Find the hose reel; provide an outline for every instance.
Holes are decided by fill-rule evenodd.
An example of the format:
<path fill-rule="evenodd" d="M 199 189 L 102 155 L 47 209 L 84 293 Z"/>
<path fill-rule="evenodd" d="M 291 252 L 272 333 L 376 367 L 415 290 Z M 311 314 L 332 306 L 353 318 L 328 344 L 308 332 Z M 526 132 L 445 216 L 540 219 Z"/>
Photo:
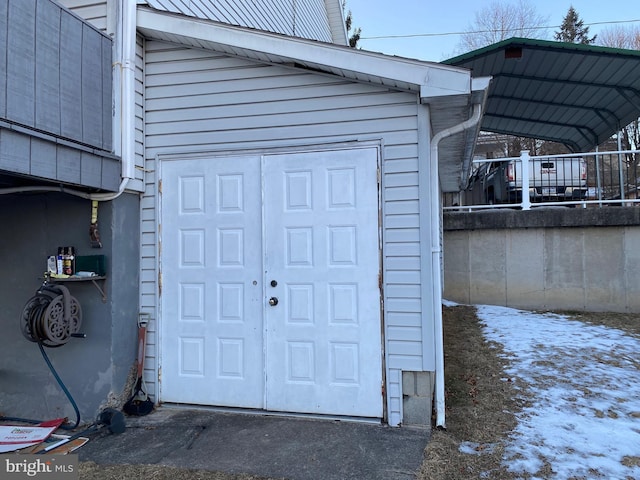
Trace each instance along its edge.
<path fill-rule="evenodd" d="M 78 333 L 82 323 L 82 309 L 76 298 L 72 296 L 67 288 L 61 285 L 53 285 L 45 283 L 27 302 L 24 306 L 20 320 L 22 334 L 29 341 L 42 344 L 47 347 L 59 347 L 65 344 L 74 336 L 84 336 Z"/>

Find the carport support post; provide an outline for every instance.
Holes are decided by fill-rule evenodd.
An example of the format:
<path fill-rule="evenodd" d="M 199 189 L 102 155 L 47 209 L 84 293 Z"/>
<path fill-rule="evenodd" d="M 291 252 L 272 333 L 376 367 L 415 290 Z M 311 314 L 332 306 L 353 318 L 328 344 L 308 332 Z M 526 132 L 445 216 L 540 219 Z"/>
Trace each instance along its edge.
<path fill-rule="evenodd" d="M 521 151 L 520 160 L 521 160 L 522 192 L 522 198 L 521 200 L 522 210 L 530 210 L 531 206 L 530 198 L 529 194 L 530 176 L 530 156 L 528 150 L 523 150 L 525 151 Z"/>
<path fill-rule="evenodd" d="M 622 155 L 621 151 L 622 149 L 621 139 L 622 135 L 622 130 L 619 128 L 617 135 L 618 162 L 619 175 L 620 195 L 620 199 L 623 200 L 625 199 L 624 176 L 623 168 Z M 621 206 L 628 206 L 624 203 L 622 203 Z"/>

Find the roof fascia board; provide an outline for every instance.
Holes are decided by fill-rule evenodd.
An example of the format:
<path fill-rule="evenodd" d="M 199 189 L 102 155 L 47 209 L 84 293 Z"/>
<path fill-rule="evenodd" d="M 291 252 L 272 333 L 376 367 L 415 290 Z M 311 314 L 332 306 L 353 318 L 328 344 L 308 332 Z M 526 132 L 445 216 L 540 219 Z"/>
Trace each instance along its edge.
<path fill-rule="evenodd" d="M 307 62 L 361 74 L 386 78 L 414 85 L 419 89 L 421 98 L 457 95 L 467 95 L 471 93 L 471 77 L 468 69 L 429 62 L 424 62 L 354 49 L 347 47 L 239 27 L 163 12 L 158 12 L 142 7 L 137 8 L 137 24 L 138 28 L 227 45 L 233 47 L 291 59 L 300 62 Z"/>
<path fill-rule="evenodd" d="M 493 54 L 507 47 L 524 47 L 537 50 L 547 50 L 559 52 L 565 51 L 578 52 L 585 55 L 599 55 L 603 54 L 608 55 L 615 54 L 619 56 L 636 57 L 640 56 L 640 51 L 599 46 L 534 39 L 517 37 L 513 37 L 478 49 L 443 61 L 444 64 L 451 65 L 459 65 L 467 61 L 477 59 L 481 57 Z"/>
<path fill-rule="evenodd" d="M 443 105 L 444 102 L 448 101 L 447 97 L 449 97 L 450 101 L 459 103 L 462 101 L 465 107 L 470 105 L 478 103 L 484 106 L 488 95 L 488 90 L 492 77 L 490 76 L 483 77 L 479 77 L 471 78 L 470 87 L 470 96 L 464 97 L 459 95 L 442 95 L 432 94 L 438 92 L 431 92 L 428 86 L 421 88 L 421 103 L 426 104 L 434 104 Z"/>
<path fill-rule="evenodd" d="M 344 45 L 348 45 L 348 33 L 346 29 L 345 14 L 343 9 L 342 0 L 324 0 L 326 10 L 329 24 L 332 35 L 333 43 Z"/>
<path fill-rule="evenodd" d="M 488 95 L 488 90 L 493 77 L 488 75 L 481 77 L 473 77 L 471 83 L 471 88 L 473 95 L 481 97 L 478 99 L 473 99 L 474 103 L 485 103 Z"/>

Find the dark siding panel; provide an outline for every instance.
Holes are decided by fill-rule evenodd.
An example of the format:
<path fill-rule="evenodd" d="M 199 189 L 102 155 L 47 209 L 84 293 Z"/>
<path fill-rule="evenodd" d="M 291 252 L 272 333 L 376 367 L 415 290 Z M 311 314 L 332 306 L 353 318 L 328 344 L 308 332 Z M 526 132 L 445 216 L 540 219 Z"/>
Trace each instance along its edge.
<path fill-rule="evenodd" d="M 6 81 L 6 74 L 1 72 L 7 72 L 7 31 L 8 9 L 8 2 L 4 1 L 0 3 L 0 118 L 6 118 L 6 90 L 7 86 Z"/>
<path fill-rule="evenodd" d="M 66 47 L 60 51 L 60 92 L 61 114 L 61 135 L 74 140 L 82 141 L 82 111 L 81 104 L 82 84 L 81 80 L 82 68 L 82 22 L 69 13 L 61 11 L 61 27 L 60 44 Z"/>
<path fill-rule="evenodd" d="M 56 5 L 47 0 L 38 0 L 37 7 L 36 29 L 37 33 L 35 49 L 36 70 L 35 83 L 35 128 L 60 135 L 60 99 L 59 95 L 60 85 L 59 41 L 60 33 L 60 8 Z"/>
<path fill-rule="evenodd" d="M 102 157 L 86 152 L 82 152 L 81 161 L 81 183 L 88 186 L 97 187 L 101 187 L 102 165 Z"/>
<path fill-rule="evenodd" d="M 65 183 L 106 189 L 117 192 L 120 182 L 121 163 L 119 158 L 109 154 L 103 155 L 94 152 L 79 150 L 71 143 L 64 144 L 47 135 L 35 136 L 29 134 L 29 129 L 23 128 L 18 131 L 12 129 L 0 128 L 0 170 L 47 179 L 57 180 Z"/>
<path fill-rule="evenodd" d="M 29 136 L 23 135 L 4 129 L 0 129 L 0 169 L 18 173 L 29 174 L 30 140 Z"/>
<path fill-rule="evenodd" d="M 102 124 L 102 148 L 107 151 L 112 151 L 112 73 L 112 42 L 108 39 L 103 37 L 102 40 Z"/>
<path fill-rule="evenodd" d="M 30 127 L 34 127 L 35 53 L 35 16 L 36 4 L 35 0 L 20 0 L 19 2 L 15 0 L 9 3 L 8 20 L 8 37 L 7 80 L 7 116 L 17 122 Z"/>
<path fill-rule="evenodd" d="M 120 185 L 121 163 L 117 159 L 107 158 L 106 157 L 102 159 L 102 183 L 101 188 L 113 191 L 117 191 Z"/>
<path fill-rule="evenodd" d="M 0 0 L 0 126 L 0 169 L 71 184 L 116 190 L 120 181 L 120 160 L 109 153 L 112 148 L 112 62 L 111 39 L 63 8 L 52 0 Z"/>
<path fill-rule="evenodd" d="M 67 147 L 59 146 L 58 148 L 57 161 L 57 179 L 64 182 L 68 182 L 78 184 L 80 184 L 80 175 L 81 151 Z"/>
<path fill-rule="evenodd" d="M 36 138 L 32 138 L 31 143 L 31 175 L 38 176 L 38 177 L 56 179 L 56 164 L 57 148 L 55 143 Z"/>
<path fill-rule="evenodd" d="M 82 139 L 83 143 L 93 145 L 102 145 L 102 49 L 101 36 L 97 35 L 93 29 L 87 25 L 83 25 L 82 32 L 82 65 L 81 70 L 82 91 L 81 95 L 82 109 L 82 122 L 83 132 Z"/>
<path fill-rule="evenodd" d="M 111 39 L 89 25 L 51 0 L 1 0 L 0 5 L 0 117 L 14 123 L 109 151 L 112 147 L 111 108 Z"/>

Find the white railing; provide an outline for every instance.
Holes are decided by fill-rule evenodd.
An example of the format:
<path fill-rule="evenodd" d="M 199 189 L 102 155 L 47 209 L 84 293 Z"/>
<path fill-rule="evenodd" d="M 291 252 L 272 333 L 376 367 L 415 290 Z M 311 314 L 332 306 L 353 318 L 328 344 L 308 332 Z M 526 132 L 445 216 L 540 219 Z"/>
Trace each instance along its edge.
<path fill-rule="evenodd" d="M 473 161 L 474 167 L 467 190 L 453 194 L 445 194 L 443 200 L 444 210 L 470 211 L 491 208 L 515 208 L 526 210 L 536 207 L 563 206 L 571 207 L 640 206 L 640 150 L 620 150 L 614 151 L 556 155 L 530 156 L 528 151 L 523 151 L 519 157 L 479 160 Z M 529 191 L 529 196 L 521 193 Z M 521 167 L 529 164 L 529 168 Z"/>

